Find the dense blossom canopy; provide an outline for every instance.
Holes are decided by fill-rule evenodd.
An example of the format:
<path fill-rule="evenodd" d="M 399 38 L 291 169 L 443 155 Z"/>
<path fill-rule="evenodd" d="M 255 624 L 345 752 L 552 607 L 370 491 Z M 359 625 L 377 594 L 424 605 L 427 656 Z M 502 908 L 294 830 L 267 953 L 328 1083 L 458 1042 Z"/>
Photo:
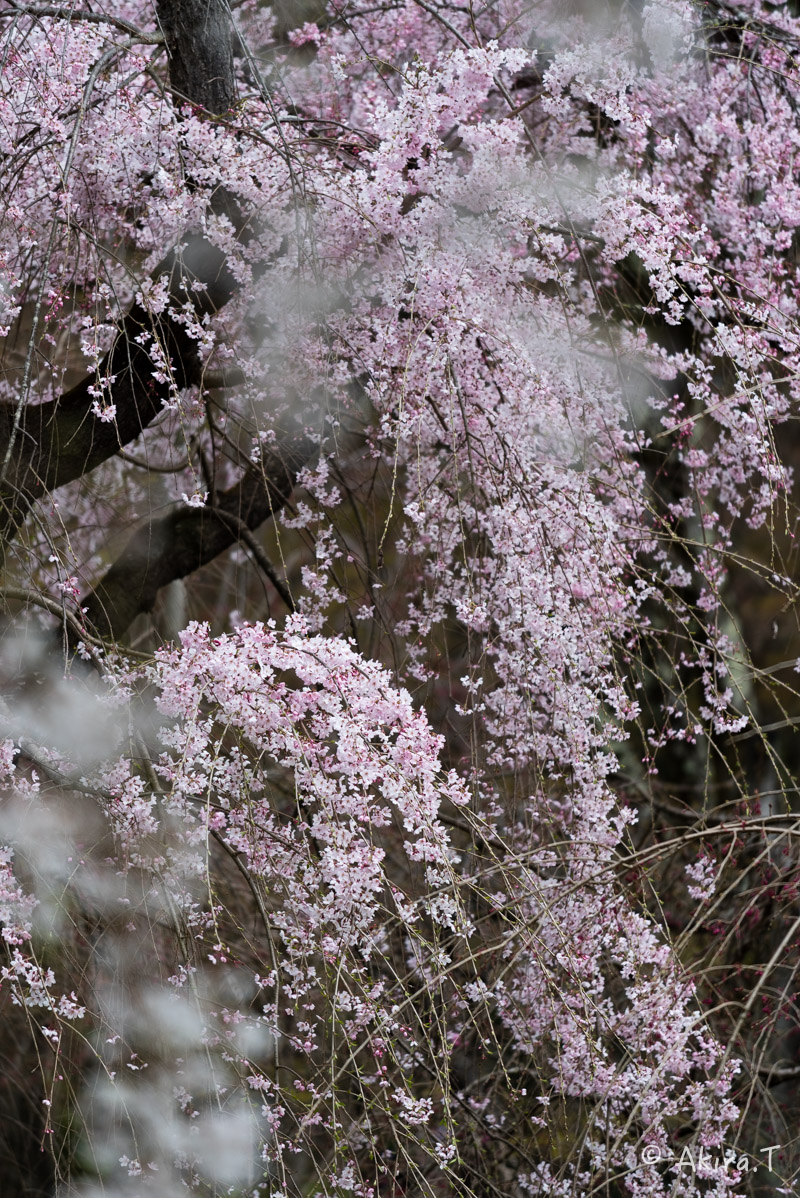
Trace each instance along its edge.
<path fill-rule="evenodd" d="M 798 907 L 790 773 L 771 734 L 792 713 L 792 662 L 765 657 L 747 630 L 748 575 L 769 590 L 774 623 L 794 602 L 793 426 L 799 401 L 800 20 L 789 3 L 668 0 L 573 3 L 306 0 L 207 4 L 196 28 L 186 23 L 195 1 L 108 0 L 85 10 L 9 0 L 0 11 L 0 333 L 0 490 L 5 541 L 0 883 L 5 1018 L 24 1012 L 40 1049 L 43 1121 L 64 1193 L 314 1195 L 748 1194 L 763 1143 L 789 1143 L 788 1130 L 760 1131 L 757 1096 L 791 1072 Z M 757 887 L 774 903 L 767 957 L 724 954 L 755 921 Z M 779 715 L 752 678 L 784 670 Z M 773 1017 L 773 1049 L 750 1035 L 756 1012 Z"/>

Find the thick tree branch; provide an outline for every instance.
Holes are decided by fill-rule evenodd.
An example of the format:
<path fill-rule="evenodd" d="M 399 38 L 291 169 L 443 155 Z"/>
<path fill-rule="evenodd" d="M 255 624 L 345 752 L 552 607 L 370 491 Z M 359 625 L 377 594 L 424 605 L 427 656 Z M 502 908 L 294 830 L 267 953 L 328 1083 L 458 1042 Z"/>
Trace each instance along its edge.
<path fill-rule="evenodd" d="M 102 361 L 99 369 L 56 400 L 25 409 L 8 477 L 0 492 L 0 529 L 9 538 L 25 517 L 32 503 L 49 491 L 88 473 L 135 439 L 158 416 L 175 391 L 200 380 L 201 367 L 196 342 L 168 311 L 156 316 L 138 303 L 128 313 L 111 350 Z M 224 254 L 201 236 L 188 234 L 182 246 L 169 254 L 153 272 L 154 279 L 168 275 L 170 303 L 173 311 L 191 301 L 197 315 L 213 314 L 230 299 L 237 287 L 226 265 Z M 103 423 L 93 413 L 94 396 L 89 391 L 97 386 L 98 377 L 115 379 L 107 393 L 109 402 L 116 406 L 116 420 Z M 156 339 L 172 365 L 172 378 L 155 379 L 156 367 L 142 340 Z M 13 406 L 0 407 L 0 447 L 6 444 L 11 433 Z"/>
<path fill-rule="evenodd" d="M 32 16 L 36 18 L 53 17 L 65 21 L 95 24 L 107 24 L 120 31 L 129 35 L 133 41 L 148 45 L 160 45 L 166 40 L 163 34 L 144 31 L 123 18 L 103 13 L 96 13 L 82 9 L 67 8 L 63 6 L 16 3 L 10 3 L 11 12 Z"/>
<path fill-rule="evenodd" d="M 101 637 L 120 639 L 138 614 L 152 609 L 159 590 L 174 580 L 185 577 L 209 562 L 240 539 L 242 527 L 252 530 L 281 510 L 289 498 L 299 470 L 314 453 L 314 445 L 305 439 L 298 439 L 276 450 L 263 464 L 263 471 L 250 471 L 232 488 L 218 495 L 214 507 L 193 508 L 183 505 L 176 507 L 157 520 L 148 520 L 133 535 L 119 557 L 83 604 L 88 626 Z"/>

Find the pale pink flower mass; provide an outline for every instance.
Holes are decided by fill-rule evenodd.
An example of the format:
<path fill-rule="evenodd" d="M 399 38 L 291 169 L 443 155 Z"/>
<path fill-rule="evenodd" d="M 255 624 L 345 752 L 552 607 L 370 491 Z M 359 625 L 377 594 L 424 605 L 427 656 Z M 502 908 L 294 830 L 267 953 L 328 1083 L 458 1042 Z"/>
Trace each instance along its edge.
<path fill-rule="evenodd" d="M 790 965 L 795 842 L 761 792 L 791 794 L 791 769 L 772 740 L 756 761 L 751 740 L 796 723 L 795 708 L 759 708 L 776 674 L 800 659 L 747 639 L 751 609 L 778 621 L 795 604 L 792 424 L 799 396 L 800 19 L 793 4 L 616 3 L 454 5 L 431 2 L 209 6 L 225 24 L 234 100 L 213 113 L 170 81 L 179 68 L 163 2 L 108 0 L 90 7 L 11 5 L 0 16 L 0 180 L 0 331 L 5 339 L 3 506 L 17 539 L 8 554 L 8 628 L 32 610 L 0 719 L 0 989 L 45 1038 L 47 1127 L 75 1152 L 75 1193 L 88 1196 L 106 1175 L 119 1193 L 278 1194 L 745 1195 L 749 1181 L 730 1157 L 754 1093 L 780 1083 L 797 1025 Z M 771 903 L 769 966 L 716 964 L 717 927 L 734 939 L 760 920 L 755 885 Z M 57 738 L 45 694 L 50 684 L 105 721 L 88 757 Z M 747 1039 L 755 1015 L 775 1019 L 775 1059 Z M 689 1141 L 728 1163 L 684 1171 L 675 1162 Z M 50 1067 L 85 1043 L 81 1085 Z M 53 459 L 29 456 L 38 436 Z"/>

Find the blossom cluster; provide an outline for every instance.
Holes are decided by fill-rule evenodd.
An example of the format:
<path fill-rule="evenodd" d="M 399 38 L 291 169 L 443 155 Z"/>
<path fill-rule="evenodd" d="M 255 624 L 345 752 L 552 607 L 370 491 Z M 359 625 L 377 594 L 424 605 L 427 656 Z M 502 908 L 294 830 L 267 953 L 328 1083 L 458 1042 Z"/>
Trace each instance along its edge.
<path fill-rule="evenodd" d="M 750 718 L 733 664 L 741 647 L 724 613 L 728 557 L 742 528 L 763 529 L 793 483 L 775 440 L 799 396 L 797 233 L 799 226 L 797 20 L 785 6 L 750 0 L 717 27 L 689 0 L 630 5 L 528 6 L 509 0 L 476 11 L 430 2 L 298 5 L 298 20 L 249 0 L 234 8 L 238 105 L 226 114 L 206 114 L 170 93 L 152 6 L 114 1 L 95 14 L 21 9 L 2 17 L 0 319 L 9 354 L 0 394 L 10 408 L 47 404 L 87 373 L 97 436 L 120 422 L 119 379 L 105 359 L 133 306 L 151 385 L 166 387 L 162 410 L 133 446 L 61 489 L 27 522 L 18 580 L 81 625 L 83 600 L 108 565 L 110 530 L 174 503 L 213 520 L 219 493 L 266 458 L 287 427 L 313 437 L 320 451 L 274 528 L 292 590 L 285 619 L 200 619 L 148 658 L 85 652 L 105 677 L 101 700 L 129 712 L 130 730 L 84 773 L 47 745 L 2 745 L 3 792 L 35 807 L 42 788 L 96 798 L 129 936 L 149 918 L 159 972 L 176 944 L 166 984 L 185 998 L 207 975 L 246 978 L 247 998 L 209 1001 L 198 1033 L 260 1105 L 253 1151 L 275 1195 L 304 1153 L 315 1159 L 322 1185 L 370 1197 L 394 1168 L 406 1192 L 429 1192 L 431 1169 L 458 1194 L 475 1140 L 502 1141 L 519 1116 L 534 1133 L 502 1165 L 509 1193 L 587 1194 L 607 1172 L 638 1196 L 736 1192 L 735 1169 L 676 1174 L 666 1149 L 686 1123 L 706 1149 L 725 1149 L 738 1064 L 701 1013 L 697 990 L 653 909 L 619 880 L 637 820 L 621 794 L 621 762 L 651 779 L 664 752 L 743 733 Z M 58 993 L 58 975 L 38 958 L 35 884 L 26 889 L 11 837 L 0 855 L 0 918 L 14 1000 L 53 1019 L 114 1021 L 106 1000 Z M 232 294 L 218 312 L 202 311 L 200 282 L 177 291 L 164 265 L 196 236 L 224 257 Z M 670 664 L 671 701 L 650 717 L 639 662 L 666 626 L 685 647 Z M 709 854 L 687 866 L 688 897 L 710 904 L 720 872 Z M 157 330 L 176 326 L 192 344 L 191 370 L 172 360 Z M 174 1168 L 200 1188 L 203 1166 L 190 1135 Z M 149 1163 L 127 1147 L 121 1157 L 132 1186 L 147 1186 Z M 488 1053 L 503 1063 L 485 1096 L 470 1080 Z M 170 1100 L 188 1121 L 197 1111 L 189 1077 Z M 246 1027 L 276 1047 L 273 1061 L 248 1053 Z M 237 382 L 222 402 L 214 378 L 235 366 Z M 657 1146 L 660 1164 L 641 1165 L 641 1145 Z M 669 459 L 680 488 L 652 463 Z"/>

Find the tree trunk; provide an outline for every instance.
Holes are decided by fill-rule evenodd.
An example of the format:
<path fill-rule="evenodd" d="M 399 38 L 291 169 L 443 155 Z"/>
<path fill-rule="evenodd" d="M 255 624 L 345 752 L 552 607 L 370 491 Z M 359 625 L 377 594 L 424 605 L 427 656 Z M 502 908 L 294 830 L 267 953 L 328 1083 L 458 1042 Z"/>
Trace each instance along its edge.
<path fill-rule="evenodd" d="M 236 102 L 230 19 L 227 7 L 221 0 L 157 0 L 158 20 L 167 40 L 170 80 L 178 100 L 183 99 L 213 114 L 222 114 L 230 110 Z"/>

